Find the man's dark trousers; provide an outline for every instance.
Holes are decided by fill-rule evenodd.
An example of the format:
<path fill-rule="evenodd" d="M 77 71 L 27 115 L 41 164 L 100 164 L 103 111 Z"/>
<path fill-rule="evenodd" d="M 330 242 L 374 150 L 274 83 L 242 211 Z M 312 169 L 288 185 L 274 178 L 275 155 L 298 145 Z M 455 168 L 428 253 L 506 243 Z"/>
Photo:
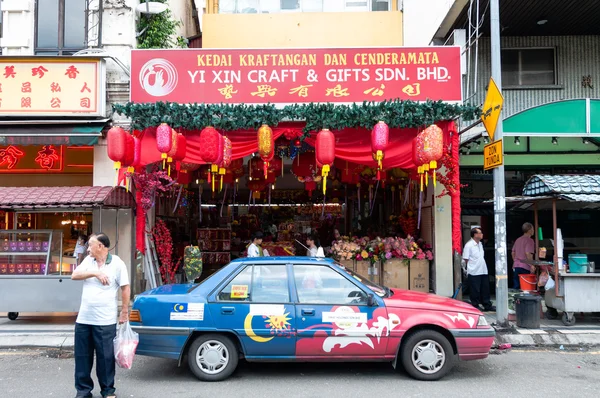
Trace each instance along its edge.
<path fill-rule="evenodd" d="M 483 309 L 488 309 L 492 307 L 490 296 L 489 278 L 487 274 L 482 275 L 468 275 L 469 280 L 470 294 L 469 296 L 471 303 L 474 307 L 478 307 L 480 303 L 485 308 Z"/>
<path fill-rule="evenodd" d="M 89 325 L 76 323 L 75 330 L 75 385 L 78 397 L 92 397 L 92 392 L 94 385 L 91 376 L 91 371 L 93 366 L 94 352 L 96 352 L 96 373 L 101 389 L 101 394 L 103 397 L 114 393 L 115 362 L 113 341 L 116 334 L 116 324 L 104 326 Z"/>

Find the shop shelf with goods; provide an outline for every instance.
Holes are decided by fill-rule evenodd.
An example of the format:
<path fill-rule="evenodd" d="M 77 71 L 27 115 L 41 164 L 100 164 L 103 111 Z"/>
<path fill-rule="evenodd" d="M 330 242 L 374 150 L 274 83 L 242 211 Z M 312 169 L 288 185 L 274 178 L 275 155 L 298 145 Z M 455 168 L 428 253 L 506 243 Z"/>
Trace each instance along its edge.
<path fill-rule="evenodd" d="M 0 231 L 0 312 L 9 312 L 9 319 L 16 319 L 19 312 L 73 312 L 78 310 L 80 303 L 82 284 L 71 281 L 70 276 L 74 269 L 76 263 L 63 256 L 62 237 L 62 231 L 56 230 L 11 230 L 9 231 Z"/>
<path fill-rule="evenodd" d="M 198 246 L 202 252 L 202 259 L 205 272 L 203 272 L 202 279 L 206 278 L 231 261 L 231 229 L 227 228 L 200 228 L 197 230 L 198 238 Z"/>

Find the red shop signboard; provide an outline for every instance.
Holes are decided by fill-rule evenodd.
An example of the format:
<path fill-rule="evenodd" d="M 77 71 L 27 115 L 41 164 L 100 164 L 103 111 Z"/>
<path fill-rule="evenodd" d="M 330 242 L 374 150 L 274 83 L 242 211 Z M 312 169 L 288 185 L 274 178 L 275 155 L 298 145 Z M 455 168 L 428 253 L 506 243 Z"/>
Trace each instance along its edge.
<path fill-rule="evenodd" d="M 318 102 L 347 103 L 369 101 L 381 101 L 399 98 L 405 100 L 423 101 L 427 100 L 462 101 L 460 57 L 460 46 L 434 46 L 416 48 L 272 49 L 239 50 L 235 49 L 133 50 L 131 64 L 131 100 L 140 103 L 149 103 L 163 101 L 182 103 L 295 103 Z"/>

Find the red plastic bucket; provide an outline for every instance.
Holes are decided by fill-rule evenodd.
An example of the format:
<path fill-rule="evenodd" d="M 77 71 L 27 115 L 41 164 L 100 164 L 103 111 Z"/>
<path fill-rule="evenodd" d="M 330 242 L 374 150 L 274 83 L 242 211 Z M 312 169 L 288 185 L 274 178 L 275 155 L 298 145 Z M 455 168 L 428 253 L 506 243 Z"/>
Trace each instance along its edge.
<path fill-rule="evenodd" d="M 537 286 L 537 276 L 534 274 L 522 274 L 524 275 L 520 275 L 520 286 L 521 290 L 526 291 L 536 290 Z"/>

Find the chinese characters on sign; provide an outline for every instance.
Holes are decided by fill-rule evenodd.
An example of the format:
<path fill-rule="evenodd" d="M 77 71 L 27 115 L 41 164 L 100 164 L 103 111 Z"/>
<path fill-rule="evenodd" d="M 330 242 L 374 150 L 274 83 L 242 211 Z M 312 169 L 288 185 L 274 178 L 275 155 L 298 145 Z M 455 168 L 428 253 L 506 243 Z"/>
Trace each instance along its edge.
<path fill-rule="evenodd" d="M 19 147 L 12 145 L 4 147 L 0 147 L 0 173 L 13 172 L 28 172 L 32 173 L 41 172 L 59 172 L 63 170 L 63 146 L 46 145 L 40 146 L 23 146 Z"/>
<path fill-rule="evenodd" d="M 100 86 L 101 60 L 68 60 L 48 58 L 40 59 L 15 59 L 4 57 L 0 62 L 0 115 L 26 113 L 30 116 L 43 115 L 57 116 L 79 114 L 88 114 L 100 115 L 103 111 L 103 100 L 104 88 Z"/>
<path fill-rule="evenodd" d="M 132 60 L 131 101 L 147 103 L 162 101 L 185 103 L 276 103 L 381 101 L 394 99 L 462 101 L 460 62 L 460 48 L 451 46 L 433 47 L 419 48 L 368 48 L 322 49 L 200 50 L 163 50 L 158 59 L 156 51 L 144 50 L 132 50 Z"/>

